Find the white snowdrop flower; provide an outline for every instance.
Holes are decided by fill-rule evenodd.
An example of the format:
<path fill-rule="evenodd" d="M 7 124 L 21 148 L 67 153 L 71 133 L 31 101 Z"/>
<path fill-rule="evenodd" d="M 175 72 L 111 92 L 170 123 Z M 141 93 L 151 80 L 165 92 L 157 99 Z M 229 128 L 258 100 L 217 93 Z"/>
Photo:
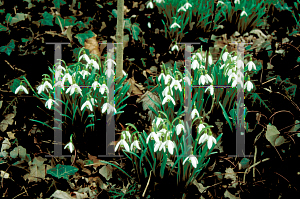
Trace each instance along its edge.
<path fill-rule="evenodd" d="M 253 88 L 253 85 L 251 81 L 247 81 L 244 86 L 244 89 L 248 88 L 246 89 L 250 92 Z"/>
<path fill-rule="evenodd" d="M 175 27 L 181 28 L 181 26 L 175 22 L 176 23 L 174 23 L 170 26 L 171 30 L 173 28 L 177 28 Z"/>
<path fill-rule="evenodd" d="M 195 168 L 197 168 L 198 163 L 198 159 L 193 155 L 189 155 L 183 162 L 183 166 L 187 160 L 191 163 L 193 164 L 191 165 Z"/>

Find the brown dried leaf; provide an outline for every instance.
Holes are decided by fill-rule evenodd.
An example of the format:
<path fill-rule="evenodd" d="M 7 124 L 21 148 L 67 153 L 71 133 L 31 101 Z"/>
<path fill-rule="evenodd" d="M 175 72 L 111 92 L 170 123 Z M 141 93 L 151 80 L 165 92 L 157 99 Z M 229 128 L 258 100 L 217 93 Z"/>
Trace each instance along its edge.
<path fill-rule="evenodd" d="M 85 48 L 88 49 L 91 55 L 93 54 L 98 56 L 100 59 L 101 54 L 100 56 L 99 45 L 96 39 L 97 35 L 96 35 L 93 37 L 85 40 Z"/>

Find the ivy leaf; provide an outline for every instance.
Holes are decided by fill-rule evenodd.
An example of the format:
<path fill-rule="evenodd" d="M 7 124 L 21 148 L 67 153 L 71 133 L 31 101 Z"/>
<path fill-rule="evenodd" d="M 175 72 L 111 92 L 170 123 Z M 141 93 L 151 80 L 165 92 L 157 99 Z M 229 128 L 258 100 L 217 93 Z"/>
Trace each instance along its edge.
<path fill-rule="evenodd" d="M 60 5 L 62 5 L 66 4 L 66 2 L 62 0 L 53 0 L 53 3 L 55 7 L 56 8 L 60 9 Z"/>
<path fill-rule="evenodd" d="M 280 132 L 277 129 L 277 127 L 269 123 L 267 126 L 266 136 L 267 140 L 271 143 L 271 145 L 275 147 L 275 146 L 279 146 L 283 144 L 284 143 L 286 139 L 282 136 L 280 136 Z"/>
<path fill-rule="evenodd" d="M 20 146 L 17 147 L 16 147 L 10 152 L 10 156 L 13 158 L 15 158 L 19 156 L 22 160 L 25 160 L 27 156 L 26 155 L 26 149 L 24 147 Z"/>
<path fill-rule="evenodd" d="M 112 11 L 113 16 L 116 18 L 117 18 L 117 11 L 118 10 L 114 9 Z"/>
<path fill-rule="evenodd" d="M 53 25 L 52 21 L 54 17 L 52 16 L 54 15 L 49 14 L 46 10 L 43 14 L 44 19 L 39 20 L 39 22 L 40 20 L 42 25 L 46 25 L 53 26 Z"/>
<path fill-rule="evenodd" d="M 14 40 L 11 40 L 8 44 L 7 46 L 1 46 L 0 48 L 0 52 L 4 52 L 8 55 L 10 56 L 11 52 L 13 51 L 15 47 Z"/>
<path fill-rule="evenodd" d="M 81 34 L 78 34 L 74 37 L 78 39 L 80 44 L 83 46 L 84 46 L 84 44 L 85 40 L 95 36 L 95 35 L 91 30 L 87 31 L 86 32 Z"/>
<path fill-rule="evenodd" d="M 10 25 L 11 25 L 20 21 L 25 20 L 25 17 L 27 17 L 27 14 L 22 13 L 18 13 L 14 16 L 16 17 L 12 17 L 10 13 L 7 13 L 6 17 L 6 21 L 10 23 Z"/>
<path fill-rule="evenodd" d="M 78 168 L 68 165 L 63 165 L 57 164 L 59 165 L 55 165 L 57 166 L 51 169 L 47 170 L 47 174 L 49 174 L 59 179 L 62 178 L 67 179 L 65 180 L 69 180 L 69 175 L 74 175 L 78 170 Z"/>
<path fill-rule="evenodd" d="M 132 32 L 134 40 L 138 41 L 136 40 L 138 40 L 138 36 L 141 30 L 140 30 L 139 26 L 135 23 L 134 23 L 131 28 L 132 30 Z"/>
<path fill-rule="evenodd" d="M 7 31 L 5 30 L 9 29 L 1 24 L 0 25 L 0 31 Z"/>

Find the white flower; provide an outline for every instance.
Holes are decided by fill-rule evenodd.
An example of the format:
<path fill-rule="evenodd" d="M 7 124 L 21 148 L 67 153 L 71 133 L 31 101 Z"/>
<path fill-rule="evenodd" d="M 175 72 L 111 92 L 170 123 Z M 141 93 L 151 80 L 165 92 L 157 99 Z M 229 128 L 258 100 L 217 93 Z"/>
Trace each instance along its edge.
<path fill-rule="evenodd" d="M 171 92 L 171 96 L 173 96 L 173 94 L 172 87 L 168 86 L 163 90 L 162 95 L 163 97 L 167 97 L 165 96 L 169 95 L 169 90 Z"/>
<path fill-rule="evenodd" d="M 112 62 L 115 66 L 116 64 L 116 62 L 112 59 L 106 59 L 108 60 L 104 63 L 107 63 L 107 65 L 110 69 L 111 67 Z"/>
<path fill-rule="evenodd" d="M 86 68 L 87 68 L 88 64 L 92 64 L 93 65 L 95 69 L 99 70 L 100 67 L 99 66 L 97 62 L 93 59 L 91 59 L 91 61 L 87 64 Z"/>
<path fill-rule="evenodd" d="M 165 79 L 166 75 L 165 77 L 164 73 L 161 73 L 158 78 L 158 80 L 159 82 L 162 76 L 165 81 Z"/>
<path fill-rule="evenodd" d="M 185 12 L 186 12 L 186 8 L 185 10 L 184 6 L 180 7 L 177 11 L 178 12 L 182 11 L 181 10 Z"/>
<path fill-rule="evenodd" d="M 140 150 L 142 149 L 140 148 L 138 140 L 136 140 L 131 144 L 130 149 L 132 152 L 133 150 L 133 148 L 138 148 Z"/>
<path fill-rule="evenodd" d="M 165 85 L 167 85 L 169 81 L 170 79 L 172 83 L 172 79 L 173 81 L 174 79 L 171 75 L 167 74 L 169 75 L 166 75 L 164 79 L 165 81 Z"/>
<path fill-rule="evenodd" d="M 186 2 L 183 7 L 185 7 L 186 11 L 189 7 L 193 7 L 192 6 L 190 3 Z"/>
<path fill-rule="evenodd" d="M 192 163 L 193 167 L 196 168 L 197 168 L 198 160 L 194 155 L 189 155 L 183 162 L 183 166 L 187 160 Z"/>
<path fill-rule="evenodd" d="M 228 56 L 229 56 L 231 55 L 227 52 L 224 52 L 222 56 L 223 61 L 225 62 L 227 60 Z"/>
<path fill-rule="evenodd" d="M 47 81 L 45 81 L 44 84 L 44 89 L 47 89 L 47 87 L 51 89 L 52 91 L 53 89 L 53 88 L 51 84 Z"/>
<path fill-rule="evenodd" d="M 200 131 L 197 133 L 201 133 L 202 129 L 206 127 L 205 126 L 204 124 L 200 124 L 198 127 L 198 131 Z"/>
<path fill-rule="evenodd" d="M 131 135 L 129 131 L 123 131 L 122 134 L 123 134 L 125 141 L 126 139 L 127 137 L 130 141 L 131 138 Z"/>
<path fill-rule="evenodd" d="M 24 91 L 27 95 L 28 93 L 28 92 L 26 88 L 22 85 L 21 85 L 15 90 L 15 94 L 16 94 L 20 91 Z"/>
<path fill-rule="evenodd" d="M 159 139 L 154 145 L 154 152 L 155 152 L 159 149 L 162 144 L 162 143 Z"/>
<path fill-rule="evenodd" d="M 147 24 L 149 29 L 150 27 L 151 29 L 151 23 L 149 22 Z"/>
<path fill-rule="evenodd" d="M 254 70 L 256 70 L 256 68 L 255 64 L 251 61 L 250 60 L 247 64 L 248 67 L 248 71 L 251 71 L 253 67 Z"/>
<path fill-rule="evenodd" d="M 174 23 L 169 27 L 171 28 L 175 28 L 176 27 L 181 28 L 180 25 L 175 22 L 176 23 Z"/>
<path fill-rule="evenodd" d="M 237 4 L 237 3 L 240 4 L 240 0 L 234 0 L 234 3 Z"/>
<path fill-rule="evenodd" d="M 187 76 L 186 76 L 182 79 L 186 80 L 184 81 L 187 82 L 190 87 L 191 85 L 191 79 Z"/>
<path fill-rule="evenodd" d="M 116 111 L 115 107 L 109 104 L 110 103 L 105 103 L 102 107 L 102 113 L 104 113 L 107 109 L 107 113 L 109 114 L 111 114 L 109 113 L 114 111 L 115 114 L 116 112 Z"/>
<path fill-rule="evenodd" d="M 199 85 L 202 85 L 200 84 L 205 85 L 206 81 L 206 77 L 203 75 L 201 75 L 199 79 Z"/>
<path fill-rule="evenodd" d="M 241 14 L 241 17 L 245 15 L 248 16 L 246 12 L 245 11 L 244 9 Z"/>
<path fill-rule="evenodd" d="M 83 77 L 84 80 L 86 78 L 84 77 L 91 74 L 87 71 L 85 70 L 83 70 L 79 72 Z"/>
<path fill-rule="evenodd" d="M 158 142 L 159 141 L 159 137 L 158 136 L 155 132 L 151 132 L 148 136 L 146 140 L 147 145 L 148 143 L 150 138 L 152 139 L 150 140 L 155 140 L 155 142 Z"/>
<path fill-rule="evenodd" d="M 248 88 L 246 89 L 249 91 L 251 91 L 253 89 L 253 85 L 251 81 L 247 81 L 244 86 L 244 89 Z"/>
<path fill-rule="evenodd" d="M 185 131 L 185 129 L 183 125 L 182 124 L 178 124 L 176 127 L 176 132 L 178 136 L 181 132 L 181 130 Z"/>
<path fill-rule="evenodd" d="M 159 124 L 164 121 L 162 118 L 157 117 L 156 120 L 156 124 L 155 122 L 157 128 L 158 126 L 159 128 Z M 155 118 L 152 122 L 152 126 L 155 121 Z"/>
<path fill-rule="evenodd" d="M 58 105 L 56 101 L 50 98 L 46 101 L 45 106 L 46 107 L 48 107 L 48 109 L 51 109 L 53 102 L 57 104 Z"/>
<path fill-rule="evenodd" d="M 95 105 L 95 103 L 97 103 L 97 100 L 93 98 L 91 98 L 91 102 L 94 107 Z M 98 107 L 97 105 L 95 106 Z"/>
<path fill-rule="evenodd" d="M 199 69 L 199 64 L 197 60 L 194 60 L 192 63 L 191 68 L 194 70 Z"/>
<path fill-rule="evenodd" d="M 115 148 L 115 152 L 116 152 L 119 146 L 120 144 L 121 146 L 122 147 L 126 147 L 124 148 L 128 151 L 130 151 L 128 143 L 123 139 L 122 139 L 116 144 Z"/>
<path fill-rule="evenodd" d="M 208 64 L 211 65 L 213 64 L 212 57 L 210 54 L 208 57 Z M 206 62 L 206 58 L 204 58 L 204 62 Z"/>
<path fill-rule="evenodd" d="M 208 140 L 208 136 L 207 133 L 204 133 L 200 138 L 198 142 L 198 144 L 204 143 L 204 142 Z"/>
<path fill-rule="evenodd" d="M 191 117 L 193 120 L 196 115 L 199 117 L 199 113 L 197 109 L 193 109 L 192 114 L 191 112 Z"/>
<path fill-rule="evenodd" d="M 127 74 L 123 69 L 122 72 L 125 77 Z"/>
<path fill-rule="evenodd" d="M 72 81 L 72 76 L 68 73 L 66 73 L 62 79 L 62 82 L 65 83 L 66 79 L 66 77 L 70 84 L 74 83 Z"/>
<path fill-rule="evenodd" d="M 224 1 L 218 1 L 217 4 L 218 7 L 221 3 L 221 5 L 226 3 L 222 2 Z"/>
<path fill-rule="evenodd" d="M 92 85 L 92 86 L 94 90 L 95 91 L 97 87 L 100 87 L 101 86 L 99 82 L 95 81 L 94 81 Z"/>
<path fill-rule="evenodd" d="M 90 108 L 90 111 L 93 111 L 93 109 L 90 101 L 88 99 L 81 107 L 81 112 L 86 106 L 89 110 Z"/>
<path fill-rule="evenodd" d="M 163 0 L 154 0 L 154 2 L 159 3 L 161 3 L 165 1 Z"/>
<path fill-rule="evenodd" d="M 75 148 L 72 142 L 70 142 L 66 145 L 65 145 L 64 149 L 68 148 L 71 154 L 73 152 Z"/>
<path fill-rule="evenodd" d="M 238 75 L 232 72 L 229 76 L 228 79 L 228 83 L 230 83 L 232 78 L 234 78 L 234 80 L 238 78 L 237 76 Z"/>
<path fill-rule="evenodd" d="M 154 6 L 153 5 L 152 1 L 151 0 L 147 5 L 146 8 L 151 8 L 152 10 Z"/>
<path fill-rule="evenodd" d="M 166 151 L 166 147 L 167 147 L 170 154 L 173 155 L 173 151 L 176 146 L 174 142 L 172 141 L 168 140 L 164 142 L 160 145 L 160 150 L 159 148 L 160 152 L 163 148 L 164 152 Z"/>
<path fill-rule="evenodd" d="M 211 95 L 215 94 L 214 93 L 214 90 L 213 85 L 211 85 L 207 87 L 205 91 L 205 93 L 208 89 L 209 90 Z"/>
<path fill-rule="evenodd" d="M 55 66 L 55 78 L 57 82 L 61 76 L 62 70 L 66 71 L 64 70 L 66 69 L 59 64 L 56 68 Z"/>
<path fill-rule="evenodd" d="M 205 74 L 206 79 L 206 83 L 210 84 L 214 82 L 213 81 L 211 77 L 207 74 Z"/>
<path fill-rule="evenodd" d="M 174 105 L 175 107 L 175 102 L 173 98 L 169 95 L 167 95 L 164 99 L 162 103 L 163 105 L 167 102 L 173 101 L 172 102 Z"/>
<path fill-rule="evenodd" d="M 244 68 L 244 64 L 242 60 L 238 60 L 236 64 L 236 67 L 239 69 L 243 68 L 242 69 Z"/>
<path fill-rule="evenodd" d="M 108 87 L 104 84 L 103 83 L 100 87 L 100 93 L 103 95 L 106 89 L 107 93 L 109 93 Z"/>
<path fill-rule="evenodd" d="M 60 86 L 58 87 L 61 87 L 64 91 L 64 83 L 61 81 L 59 81 L 55 83 L 54 87 Z"/>
<path fill-rule="evenodd" d="M 178 90 L 179 89 L 181 93 L 182 90 L 180 81 L 181 82 L 183 80 L 173 80 L 170 86 L 172 89 L 174 86 L 175 90 Z"/>
<path fill-rule="evenodd" d="M 88 54 L 84 54 L 79 57 L 79 61 L 83 58 L 89 63 L 90 62 L 90 58 L 86 55 Z"/>
<path fill-rule="evenodd" d="M 108 73 L 108 77 L 111 77 L 111 74 L 115 75 L 113 74 L 115 74 L 113 70 L 111 68 L 107 68 L 106 72 L 105 73 L 106 76 Z"/>
<path fill-rule="evenodd" d="M 179 49 L 177 45 L 174 45 L 171 49 L 171 51 L 175 51 L 173 50 L 177 49 L 175 50 L 179 51 Z"/>
<path fill-rule="evenodd" d="M 216 139 L 213 137 L 213 135 L 209 136 L 208 135 L 207 146 L 208 144 L 208 149 L 211 149 L 213 143 L 217 144 L 216 143 Z"/>
<path fill-rule="evenodd" d="M 74 92 L 79 93 L 82 95 L 82 92 L 80 91 L 82 91 L 80 87 L 76 84 L 73 84 L 67 89 L 66 93 L 69 93 L 69 91 L 71 96 Z"/>

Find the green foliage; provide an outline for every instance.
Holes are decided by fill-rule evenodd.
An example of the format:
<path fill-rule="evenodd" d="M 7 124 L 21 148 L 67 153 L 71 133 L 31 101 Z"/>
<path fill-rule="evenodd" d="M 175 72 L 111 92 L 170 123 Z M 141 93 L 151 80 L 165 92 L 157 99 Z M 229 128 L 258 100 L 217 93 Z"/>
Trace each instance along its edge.
<path fill-rule="evenodd" d="M 84 46 L 84 44 L 85 40 L 95 36 L 95 34 L 90 30 L 89 30 L 84 33 L 78 34 L 75 36 L 78 40 L 81 45 Z"/>
<path fill-rule="evenodd" d="M 43 19 L 40 20 L 41 24 L 44 25 L 53 26 L 53 22 L 52 21 L 54 17 L 52 16 L 54 15 L 49 14 L 46 10 L 43 14 Z"/>
<path fill-rule="evenodd" d="M 0 52 L 4 52 L 8 55 L 10 56 L 11 52 L 14 50 L 15 46 L 14 40 L 13 39 L 11 40 L 10 41 L 7 46 L 1 46 L 0 48 Z"/>
<path fill-rule="evenodd" d="M 63 165 L 57 164 L 56 167 L 55 167 L 51 169 L 47 170 L 47 174 L 49 174 L 59 179 L 62 178 L 67 179 L 65 180 L 69 180 L 69 175 L 74 175 L 78 170 L 78 168 L 68 165 Z"/>

